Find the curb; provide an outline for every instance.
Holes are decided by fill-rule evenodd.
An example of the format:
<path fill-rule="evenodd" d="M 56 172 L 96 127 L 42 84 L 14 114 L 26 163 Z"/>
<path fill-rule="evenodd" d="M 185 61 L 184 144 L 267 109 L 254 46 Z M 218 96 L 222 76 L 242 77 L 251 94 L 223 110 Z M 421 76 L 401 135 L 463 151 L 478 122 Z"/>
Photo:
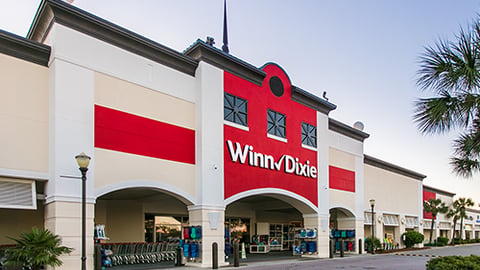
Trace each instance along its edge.
<path fill-rule="evenodd" d="M 411 254 L 397 253 L 394 255 L 403 256 L 408 256 L 425 257 L 429 257 L 433 258 L 444 257 L 442 256 L 435 255 L 421 254 Z"/>

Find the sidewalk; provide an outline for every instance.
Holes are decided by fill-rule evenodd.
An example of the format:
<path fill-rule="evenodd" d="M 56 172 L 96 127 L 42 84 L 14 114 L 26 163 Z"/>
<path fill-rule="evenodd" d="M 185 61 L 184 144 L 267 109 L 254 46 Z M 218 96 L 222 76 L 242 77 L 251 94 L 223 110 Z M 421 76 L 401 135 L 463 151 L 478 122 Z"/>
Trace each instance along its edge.
<path fill-rule="evenodd" d="M 295 265 L 303 262 L 319 260 L 328 260 L 345 259 L 350 257 L 367 256 L 372 256 L 369 254 L 364 254 L 360 255 L 357 253 L 345 253 L 345 257 L 341 258 L 338 252 L 334 258 L 312 258 L 296 256 L 292 256 L 290 252 L 286 253 L 275 252 L 268 254 L 248 254 L 246 259 L 240 259 L 240 263 L 239 267 L 233 267 L 233 261 L 228 265 L 219 267 L 219 269 L 242 269 L 254 267 L 281 265 Z M 194 265 L 176 266 L 175 267 L 174 262 L 163 262 L 165 263 L 151 264 L 125 265 L 112 267 L 111 270 L 149 270 L 172 269 L 182 270 L 183 269 L 213 269 L 211 268 L 200 268 Z"/>
<path fill-rule="evenodd" d="M 468 244 L 451 246 L 437 247 L 431 247 L 427 249 L 416 250 L 414 251 L 398 252 L 394 255 L 407 256 L 415 256 L 432 257 L 455 256 L 453 255 L 460 256 L 468 256 L 472 254 L 480 255 L 480 244 L 476 243 L 474 244 Z"/>

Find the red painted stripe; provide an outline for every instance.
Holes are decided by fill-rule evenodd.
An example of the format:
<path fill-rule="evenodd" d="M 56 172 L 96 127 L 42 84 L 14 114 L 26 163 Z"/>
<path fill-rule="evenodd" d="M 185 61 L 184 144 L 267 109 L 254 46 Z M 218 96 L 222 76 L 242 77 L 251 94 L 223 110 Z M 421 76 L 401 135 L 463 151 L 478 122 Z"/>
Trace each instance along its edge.
<path fill-rule="evenodd" d="M 436 193 L 423 190 L 423 199 L 424 201 L 428 201 L 430 199 L 436 199 Z M 423 211 L 423 218 L 430 219 L 434 218 L 433 217 L 431 213 L 426 213 L 428 212 Z"/>
<path fill-rule="evenodd" d="M 95 147 L 118 151 L 128 153 L 157 158 L 186 163 L 195 164 L 195 131 L 193 130 L 150 119 L 97 105 L 95 105 Z"/>
<path fill-rule="evenodd" d="M 329 166 L 329 184 L 330 188 L 335 189 L 352 192 L 355 192 L 355 172 L 353 171 L 348 170 L 332 166 Z"/>

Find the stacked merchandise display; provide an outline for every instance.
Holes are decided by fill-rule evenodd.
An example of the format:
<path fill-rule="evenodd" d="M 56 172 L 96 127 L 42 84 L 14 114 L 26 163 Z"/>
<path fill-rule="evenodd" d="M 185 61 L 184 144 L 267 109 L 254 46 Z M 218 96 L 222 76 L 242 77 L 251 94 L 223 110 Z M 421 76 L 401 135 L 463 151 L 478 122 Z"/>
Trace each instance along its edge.
<path fill-rule="evenodd" d="M 270 250 L 290 250 L 292 247 L 294 235 L 294 226 L 286 224 L 270 224 L 269 229 L 269 240 Z"/>
<path fill-rule="evenodd" d="M 332 229 L 331 234 L 331 238 L 335 240 L 335 250 L 338 251 L 340 250 L 340 240 L 344 240 L 344 251 L 351 251 L 351 252 L 355 250 L 355 230 L 340 230 Z"/>
<path fill-rule="evenodd" d="M 293 255 L 307 255 L 316 254 L 317 252 L 317 229 L 301 228 L 295 230 L 295 237 L 293 249 Z"/>
<path fill-rule="evenodd" d="M 269 240 L 268 243 L 270 247 L 270 250 L 281 250 L 282 248 L 282 238 L 283 240 L 282 231 L 283 233 L 282 226 L 283 228 L 282 224 L 270 224 Z"/>
<path fill-rule="evenodd" d="M 269 235 L 254 235 L 252 238 L 252 242 L 250 246 L 250 253 L 267 253 L 270 251 L 269 242 Z"/>
<path fill-rule="evenodd" d="M 293 248 L 293 244 L 294 240 L 295 229 L 294 225 L 283 225 L 282 242 L 282 250 L 289 250 Z"/>
<path fill-rule="evenodd" d="M 195 262 L 199 262 L 200 254 L 201 241 L 202 235 L 202 230 L 201 226 L 189 226 L 183 228 L 183 237 L 184 241 L 183 246 L 184 257 L 191 261 Z"/>

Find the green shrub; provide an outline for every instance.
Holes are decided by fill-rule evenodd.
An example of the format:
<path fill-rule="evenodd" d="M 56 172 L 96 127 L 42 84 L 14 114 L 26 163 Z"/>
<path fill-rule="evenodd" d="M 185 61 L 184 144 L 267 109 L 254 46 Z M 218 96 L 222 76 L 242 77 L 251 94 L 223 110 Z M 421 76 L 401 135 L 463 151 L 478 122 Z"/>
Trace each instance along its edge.
<path fill-rule="evenodd" d="M 17 239 L 8 237 L 15 241 L 16 245 L 5 250 L 5 266 L 19 267 L 23 265 L 33 270 L 40 270 L 44 266 L 59 266 L 63 264 L 58 257 L 61 255 L 71 253 L 73 249 L 65 246 L 61 246 L 61 240 L 59 236 L 53 234 L 48 230 L 41 230 L 34 227 L 31 232 L 27 232 L 21 233 L 20 238 Z"/>
<path fill-rule="evenodd" d="M 365 239 L 365 245 L 369 251 L 371 251 L 372 245 L 372 237 L 369 237 Z M 374 238 L 375 250 L 379 249 L 380 247 L 381 249 L 381 243 L 379 239 L 378 238 Z"/>
<path fill-rule="evenodd" d="M 448 244 L 449 240 L 447 237 L 438 237 L 437 240 L 437 246 L 444 246 Z"/>
<path fill-rule="evenodd" d="M 464 240 L 457 238 L 454 239 L 454 244 L 464 244 L 465 243 Z"/>
<path fill-rule="evenodd" d="M 449 270 L 453 269 L 460 270 L 480 270 L 480 256 L 471 255 L 466 257 L 458 256 L 449 256 L 437 258 L 432 259 L 428 261 L 426 266 L 426 270 Z"/>
<path fill-rule="evenodd" d="M 424 235 L 416 231 L 407 231 L 409 232 L 405 232 L 402 236 L 403 242 L 407 248 L 413 247 L 416 244 L 422 243 L 424 240 Z"/>

